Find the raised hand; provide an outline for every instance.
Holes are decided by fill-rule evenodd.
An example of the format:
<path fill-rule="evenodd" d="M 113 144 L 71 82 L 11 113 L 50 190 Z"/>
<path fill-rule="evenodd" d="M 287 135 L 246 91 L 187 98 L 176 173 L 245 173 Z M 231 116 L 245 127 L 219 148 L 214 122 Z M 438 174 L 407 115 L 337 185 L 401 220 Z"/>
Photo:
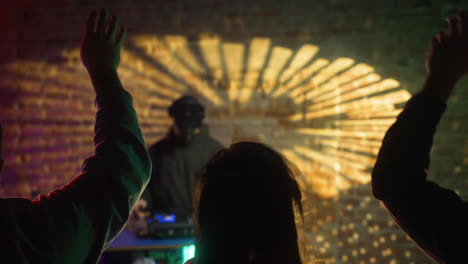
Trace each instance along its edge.
<path fill-rule="evenodd" d="M 85 67 L 92 78 L 97 75 L 116 71 L 120 62 L 120 54 L 121 48 L 125 35 L 126 31 L 125 27 L 119 27 L 118 17 L 114 16 L 107 22 L 107 14 L 106 10 L 101 10 L 98 15 L 96 11 L 92 12 L 89 17 L 83 34 L 81 45 L 81 59 Z"/>
<path fill-rule="evenodd" d="M 427 79 L 423 91 L 439 97 L 444 100 L 448 98 L 456 82 L 464 76 L 468 71 L 468 16 L 465 12 L 461 12 L 454 16 L 446 19 L 449 26 L 448 31 L 441 31 L 432 40 L 428 55 L 426 62 L 427 74 Z"/>

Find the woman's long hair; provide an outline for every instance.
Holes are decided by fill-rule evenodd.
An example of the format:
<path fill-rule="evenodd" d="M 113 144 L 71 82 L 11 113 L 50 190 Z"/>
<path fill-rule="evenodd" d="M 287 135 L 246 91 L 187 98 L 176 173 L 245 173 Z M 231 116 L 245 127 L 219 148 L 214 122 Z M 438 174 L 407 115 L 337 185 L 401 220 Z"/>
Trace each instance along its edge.
<path fill-rule="evenodd" d="M 246 264 L 274 263 L 289 264 L 302 263 L 300 254 L 296 224 L 295 211 L 302 217 L 301 192 L 290 167 L 285 160 L 279 153 L 260 143 L 248 142 L 238 142 L 216 153 L 205 167 L 198 180 L 194 198 L 196 231 L 196 264 L 223 264 L 227 263 Z"/>

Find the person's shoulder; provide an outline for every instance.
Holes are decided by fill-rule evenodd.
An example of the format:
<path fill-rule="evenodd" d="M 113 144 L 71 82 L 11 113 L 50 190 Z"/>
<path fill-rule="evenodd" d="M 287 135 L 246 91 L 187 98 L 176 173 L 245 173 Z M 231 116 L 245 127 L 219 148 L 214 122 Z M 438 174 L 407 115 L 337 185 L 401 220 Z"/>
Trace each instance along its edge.
<path fill-rule="evenodd" d="M 196 263 L 192 260 L 194 259 L 191 259 L 187 261 L 186 260 L 185 264 L 194 264 Z"/>
<path fill-rule="evenodd" d="M 32 200 L 28 198 L 22 197 L 3 197 L 5 198 L 0 198 L 0 207 L 2 208 L 11 207 L 18 208 L 25 207 L 29 207 L 34 206 L 34 204 L 38 202 L 38 198 L 35 199 L 37 200 Z"/>
<path fill-rule="evenodd" d="M 148 149 L 149 149 L 150 153 L 153 152 L 159 152 L 164 151 L 164 150 L 169 148 L 170 142 L 169 138 L 167 137 L 163 137 L 151 145 L 150 145 Z"/>

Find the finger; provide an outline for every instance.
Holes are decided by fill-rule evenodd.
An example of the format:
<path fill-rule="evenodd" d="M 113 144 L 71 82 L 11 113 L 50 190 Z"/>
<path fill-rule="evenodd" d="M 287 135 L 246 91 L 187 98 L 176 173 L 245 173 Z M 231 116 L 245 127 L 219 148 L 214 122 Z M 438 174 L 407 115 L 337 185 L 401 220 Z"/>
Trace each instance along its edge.
<path fill-rule="evenodd" d="M 442 31 L 438 33 L 436 37 L 439 45 L 442 45 L 446 43 L 448 39 L 448 33 L 444 31 Z"/>
<path fill-rule="evenodd" d="M 448 36 L 454 36 L 456 37 L 460 35 L 459 26 L 458 18 L 456 16 L 454 17 L 446 18 L 446 20 L 448 23 L 449 27 L 448 32 Z"/>
<path fill-rule="evenodd" d="M 88 18 L 86 26 L 86 33 L 91 33 L 95 31 L 95 24 L 97 13 L 95 10 L 91 12 Z"/>
<path fill-rule="evenodd" d="M 105 23 L 107 16 L 107 11 L 104 9 L 102 9 L 99 14 L 98 22 L 96 32 L 105 32 Z"/>
<path fill-rule="evenodd" d="M 124 26 L 123 25 L 120 29 L 120 31 L 117 37 L 117 42 L 118 44 L 122 44 L 123 41 L 125 37 L 126 33 L 126 27 Z"/>
<path fill-rule="evenodd" d="M 114 40 L 117 33 L 118 26 L 119 20 L 118 22 L 118 17 L 114 16 L 112 16 L 111 22 L 109 24 L 107 30 L 106 36 L 110 39 Z"/>

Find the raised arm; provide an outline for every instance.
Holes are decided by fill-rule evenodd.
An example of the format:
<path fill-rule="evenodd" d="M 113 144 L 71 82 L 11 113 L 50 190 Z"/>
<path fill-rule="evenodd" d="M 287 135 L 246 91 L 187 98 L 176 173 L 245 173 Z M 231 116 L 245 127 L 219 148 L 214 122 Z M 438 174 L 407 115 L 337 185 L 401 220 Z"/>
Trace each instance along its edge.
<path fill-rule="evenodd" d="M 432 41 L 427 60 L 427 76 L 421 92 L 414 96 L 407 104 L 404 110 L 388 131 L 385 137 L 372 174 L 372 189 L 375 197 L 381 200 L 392 216 L 404 231 L 429 255 L 440 263 L 462 263 L 468 259 L 468 224 L 468 205 L 457 196 L 453 191 L 445 189 L 426 179 L 429 165 L 429 154 L 436 127 L 445 109 L 445 104 L 451 93 L 456 82 L 465 75 L 468 70 L 468 17 L 461 12 L 458 16 L 448 19 L 449 31 L 440 33 Z"/>
<path fill-rule="evenodd" d="M 14 255 L 15 263 L 79 263 L 96 263 L 101 253 L 124 226 L 132 209 L 146 186 L 151 173 L 151 162 L 138 123 L 137 117 L 132 105 L 132 99 L 129 93 L 123 89 L 116 71 L 119 64 L 121 47 L 125 32 L 124 28 L 119 29 L 117 17 L 113 17 L 106 28 L 106 12 L 101 10 L 99 17 L 95 11 L 91 14 L 83 36 L 81 51 L 81 58 L 91 77 L 96 94 L 97 111 L 95 130 L 95 155 L 85 161 L 82 173 L 63 187 L 45 196 L 40 196 L 34 201 L 23 199 L 4 199 L 2 208 L 7 207 L 8 215 L 12 216 L 10 220 L 11 231 L 7 231 L 14 238 L 10 247 L 14 247 L 10 253 Z"/>

